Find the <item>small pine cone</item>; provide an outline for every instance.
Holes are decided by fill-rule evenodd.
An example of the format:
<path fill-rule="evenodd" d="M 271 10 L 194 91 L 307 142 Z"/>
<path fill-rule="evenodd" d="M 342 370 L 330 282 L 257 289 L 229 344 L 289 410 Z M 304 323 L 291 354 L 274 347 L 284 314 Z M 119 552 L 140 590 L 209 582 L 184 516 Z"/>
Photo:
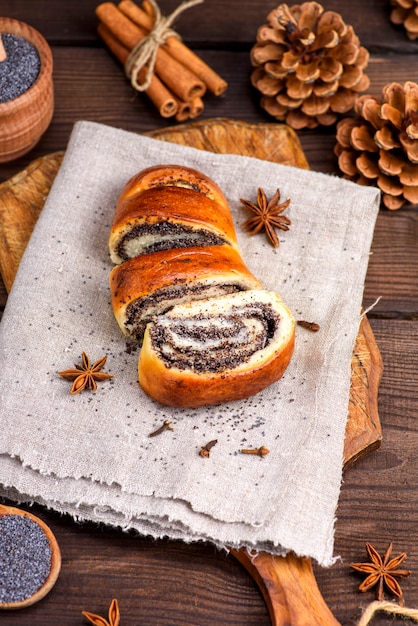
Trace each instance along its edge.
<path fill-rule="evenodd" d="M 359 98 L 355 106 L 357 118 L 344 118 L 337 125 L 337 143 L 334 150 L 338 158 L 339 167 L 344 177 L 364 185 L 377 185 L 382 192 L 382 201 L 387 208 L 393 210 L 401 208 L 405 203 L 418 204 L 418 84 L 411 82 L 403 84 L 391 83 L 384 87 L 381 102 L 376 98 L 365 95 Z"/>
<path fill-rule="evenodd" d="M 418 39 L 418 0 L 390 0 L 393 7 L 390 16 L 390 20 L 397 25 L 401 25 L 405 28 L 407 37 L 411 40 Z"/>
<path fill-rule="evenodd" d="M 251 51 L 251 62 L 254 68 L 251 77 L 251 84 L 262 93 L 260 104 L 269 114 L 297 129 L 314 128 L 320 125 L 333 125 L 340 116 L 353 108 L 359 92 L 366 90 L 369 85 L 369 78 L 362 72 L 368 65 L 369 53 L 360 43 L 352 27 L 346 24 L 338 13 L 324 10 L 318 2 L 306 2 L 292 7 L 282 3 L 267 16 L 267 23 L 258 29 L 256 42 Z"/>

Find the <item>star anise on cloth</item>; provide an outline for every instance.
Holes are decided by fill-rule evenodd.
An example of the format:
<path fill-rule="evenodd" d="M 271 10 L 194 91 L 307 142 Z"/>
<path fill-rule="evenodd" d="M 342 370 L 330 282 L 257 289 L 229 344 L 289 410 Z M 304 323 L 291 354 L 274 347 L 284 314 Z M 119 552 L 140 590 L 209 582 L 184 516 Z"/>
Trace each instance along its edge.
<path fill-rule="evenodd" d="M 91 613 L 83 611 L 82 614 L 84 616 L 95 626 L 119 626 L 120 622 L 120 613 L 117 599 L 113 599 L 110 605 L 108 616 L 108 620 L 98 615 Z"/>
<path fill-rule="evenodd" d="M 262 188 L 258 188 L 257 205 L 250 201 L 240 198 L 241 203 L 255 215 L 244 222 L 243 226 L 250 235 L 255 235 L 264 228 L 269 239 L 274 247 L 279 247 L 279 240 L 275 228 L 285 231 L 289 230 L 292 221 L 286 216 L 280 214 L 290 205 L 290 199 L 280 203 L 280 191 L 278 188 L 269 202 L 265 192 Z"/>
<path fill-rule="evenodd" d="M 377 600 L 382 600 L 384 596 L 384 585 L 396 596 L 400 598 L 403 594 L 402 590 L 396 578 L 401 577 L 406 577 L 410 575 L 410 571 L 406 570 L 398 569 L 401 564 L 405 559 L 407 555 L 403 553 L 391 559 L 392 549 L 392 542 L 388 547 L 382 559 L 376 550 L 370 543 L 366 543 L 366 549 L 371 562 L 367 563 L 353 563 L 349 566 L 357 571 L 368 575 L 359 587 L 359 591 L 366 592 L 377 584 Z"/>
<path fill-rule="evenodd" d="M 96 381 L 100 382 L 106 380 L 113 378 L 113 376 L 105 372 L 100 371 L 106 363 L 107 357 L 105 356 L 91 364 L 90 360 L 86 353 L 82 352 L 82 365 L 75 364 L 75 369 L 68 369 L 57 373 L 65 379 L 74 381 L 70 393 L 72 395 L 81 393 L 85 388 L 95 392 L 97 389 L 97 385 Z"/>

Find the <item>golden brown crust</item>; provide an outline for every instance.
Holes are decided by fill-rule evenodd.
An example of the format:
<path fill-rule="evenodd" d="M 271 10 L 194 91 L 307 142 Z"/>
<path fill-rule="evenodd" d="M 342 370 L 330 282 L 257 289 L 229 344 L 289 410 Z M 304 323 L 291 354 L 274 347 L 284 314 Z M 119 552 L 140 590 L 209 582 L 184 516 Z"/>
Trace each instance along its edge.
<path fill-rule="evenodd" d="M 178 165 L 167 164 L 154 166 L 145 169 L 138 173 L 129 180 L 124 187 L 120 195 L 120 199 L 124 200 L 145 190 L 155 187 L 175 186 L 175 187 L 187 185 L 196 191 L 216 201 L 228 206 L 227 200 L 219 187 L 214 181 L 204 174 L 192 168 Z"/>
<path fill-rule="evenodd" d="M 138 362 L 138 380 L 145 392 L 163 405 L 192 408 L 238 400 L 252 396 L 279 379 L 286 369 L 293 353 L 295 336 L 295 320 L 278 295 L 261 289 L 260 282 L 249 272 L 240 255 L 235 230 L 227 200 L 215 182 L 197 170 L 175 165 L 162 165 L 147 168 L 129 180 L 119 197 L 109 238 L 109 248 L 113 262 L 118 264 L 110 274 L 110 285 L 114 315 L 123 333 L 141 341 L 147 324 Z M 184 320 L 182 307 L 188 309 Z M 242 313 L 249 318 L 243 322 Z M 191 311 L 191 320 L 186 319 Z"/>
<path fill-rule="evenodd" d="M 182 226 L 191 231 L 208 233 L 220 239 L 214 243 L 224 242 L 236 246 L 237 242 L 235 230 L 227 200 L 217 185 L 203 174 L 192 169 L 171 165 L 150 168 L 139 173 L 129 181 L 121 192 L 115 211 L 109 239 L 109 248 L 113 262 L 118 263 L 133 255 L 120 250 L 120 241 L 135 228 L 167 223 Z"/>
<path fill-rule="evenodd" d="M 165 188 L 154 188 L 144 191 L 140 194 L 119 202 L 115 214 L 111 231 L 111 241 L 114 236 L 121 236 L 124 232 L 141 223 L 149 225 L 161 222 L 179 223 L 187 227 L 212 231 L 227 242 L 236 243 L 235 231 L 230 211 L 222 205 L 204 195 L 190 189 L 178 187 L 167 187 Z"/>
<path fill-rule="evenodd" d="M 199 374 L 166 368 L 163 362 L 157 358 L 156 354 L 148 349 L 149 336 L 146 331 L 138 363 L 138 377 L 140 385 L 147 394 L 163 405 L 188 408 L 195 408 L 240 400 L 256 394 L 278 380 L 282 376 L 290 361 L 294 347 L 294 335 L 289 340 L 270 360 L 246 371 L 236 372 L 232 371 L 221 374 Z"/>
<path fill-rule="evenodd" d="M 195 248 L 167 250 L 139 256 L 114 267 L 110 275 L 110 288 L 114 315 L 124 335 L 129 332 L 126 326 L 128 307 L 132 302 L 146 300 L 167 288 L 184 285 L 187 291 L 187 299 L 192 300 L 203 298 L 199 293 L 193 293 L 193 288 L 199 285 L 235 286 L 239 290 L 260 288 L 261 284 L 245 265 L 238 251 L 230 246 L 209 246 Z M 163 313 L 170 305 L 164 301 L 157 304 L 157 313 Z M 172 307 L 175 303 L 175 293 L 173 293 Z M 219 290 L 219 296 L 223 291 Z"/>
<path fill-rule="evenodd" d="M 295 339 L 295 322 L 289 310 L 283 304 L 278 307 L 286 328 L 268 350 L 261 350 L 260 358 L 252 359 L 247 363 L 229 370 L 199 373 L 190 369 L 186 370 L 167 365 L 152 345 L 151 332 L 152 323 L 147 326 L 138 363 L 138 380 L 143 390 L 161 404 L 169 406 L 195 408 L 239 400 L 252 396 L 278 380 L 284 373 L 292 357 Z"/>

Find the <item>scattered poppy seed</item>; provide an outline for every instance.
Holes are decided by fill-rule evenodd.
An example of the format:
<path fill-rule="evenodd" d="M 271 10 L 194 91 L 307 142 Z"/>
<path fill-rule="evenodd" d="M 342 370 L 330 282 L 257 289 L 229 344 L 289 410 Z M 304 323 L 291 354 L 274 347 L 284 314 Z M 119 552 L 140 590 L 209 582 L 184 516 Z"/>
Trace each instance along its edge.
<path fill-rule="evenodd" d="M 0 603 L 6 604 L 23 601 L 30 597 L 40 589 L 48 577 L 51 567 L 51 549 L 48 539 L 39 524 L 25 516 L 11 514 L 0 517 Z"/>
<path fill-rule="evenodd" d="M 0 103 L 5 103 L 18 97 L 27 91 L 36 80 L 39 74 L 41 65 L 40 58 L 36 49 L 32 44 L 20 36 L 8 33 L 4 33 L 1 35 L 4 48 L 7 56 L 5 60 L 0 62 Z"/>

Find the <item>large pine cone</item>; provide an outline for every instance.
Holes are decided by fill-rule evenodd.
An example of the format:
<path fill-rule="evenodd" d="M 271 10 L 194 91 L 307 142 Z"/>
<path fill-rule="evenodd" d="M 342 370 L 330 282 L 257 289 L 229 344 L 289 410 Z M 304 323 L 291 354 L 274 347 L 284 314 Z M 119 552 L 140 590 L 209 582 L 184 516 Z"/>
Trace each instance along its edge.
<path fill-rule="evenodd" d="M 258 29 L 256 42 L 251 51 L 251 61 L 254 68 L 251 77 L 252 84 L 263 94 L 260 103 L 267 112 L 278 120 L 285 121 L 295 129 L 313 128 L 319 125 L 332 125 L 339 117 L 352 109 L 359 93 L 369 87 L 369 78 L 362 72 L 368 65 L 369 53 L 360 43 L 352 27 L 346 24 L 338 13 L 324 10 L 318 2 L 306 2 L 292 7 L 282 3 L 267 16 L 267 23 Z"/>
<path fill-rule="evenodd" d="M 392 0 L 391 4 L 394 7 L 391 12 L 390 19 L 395 25 L 401 25 L 405 28 L 407 37 L 411 40 L 414 40 L 418 38 L 418 0 Z"/>
<path fill-rule="evenodd" d="M 418 204 L 418 84 L 411 82 L 403 84 L 391 83 L 384 87 L 381 101 L 373 97 L 365 95 L 359 98 L 355 106 L 357 117 L 342 119 L 337 125 L 337 143 L 335 147 L 339 165 L 344 177 L 363 185 L 377 185 L 381 190 L 383 204 L 389 209 L 398 209 L 406 203 Z"/>

